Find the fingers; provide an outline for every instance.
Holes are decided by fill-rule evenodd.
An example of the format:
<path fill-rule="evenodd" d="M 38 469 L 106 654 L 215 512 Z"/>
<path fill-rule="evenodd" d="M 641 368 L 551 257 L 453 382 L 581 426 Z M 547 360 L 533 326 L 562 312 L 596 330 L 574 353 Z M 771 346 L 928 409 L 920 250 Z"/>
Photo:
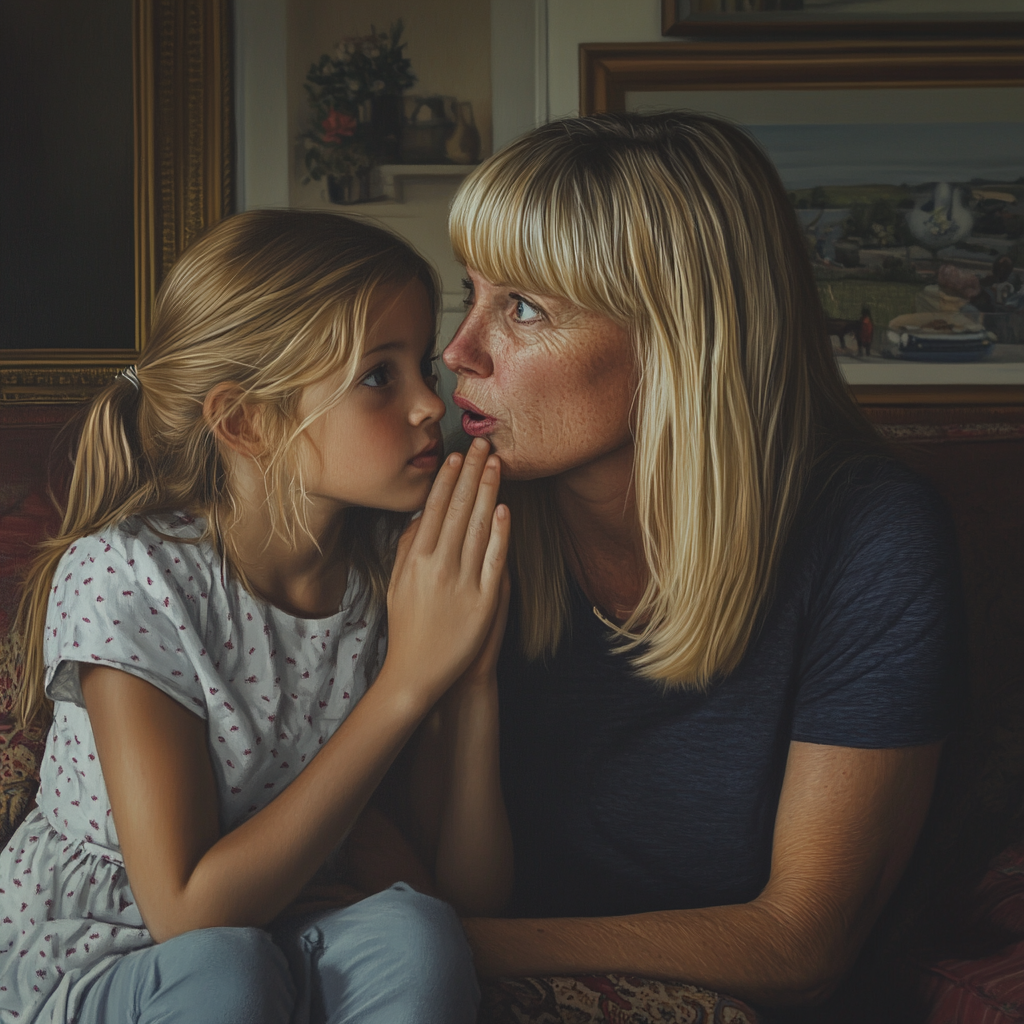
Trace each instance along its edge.
<path fill-rule="evenodd" d="M 450 499 L 449 506 L 438 536 L 438 546 L 445 556 L 461 563 L 467 535 L 479 497 L 481 481 L 492 462 L 488 455 L 491 446 L 484 439 L 475 439 L 466 455 L 462 469 Z M 474 525 L 476 530 L 486 530 L 497 491 L 497 483 L 486 489 L 492 497 L 483 499 L 487 507 L 482 521 L 478 519 Z M 495 456 L 493 464 L 498 463 Z"/>
<path fill-rule="evenodd" d="M 503 586 L 503 578 L 506 574 L 506 565 L 509 543 L 511 519 L 507 506 L 499 505 L 492 514 L 490 534 L 483 560 L 481 572 L 481 589 L 484 594 L 501 594 L 499 588 Z M 507 592 L 503 598 L 507 606 Z"/>
<path fill-rule="evenodd" d="M 431 551 L 435 548 L 463 464 L 463 456 L 459 453 L 452 453 L 447 458 L 435 478 L 419 521 L 421 525 L 418 533 L 419 543 L 420 550 Z"/>
<path fill-rule="evenodd" d="M 500 483 L 500 459 L 495 455 L 489 455 L 485 461 L 467 526 L 461 552 L 461 564 L 469 574 L 478 573 L 482 564 L 491 533 L 493 514 L 497 500 Z"/>

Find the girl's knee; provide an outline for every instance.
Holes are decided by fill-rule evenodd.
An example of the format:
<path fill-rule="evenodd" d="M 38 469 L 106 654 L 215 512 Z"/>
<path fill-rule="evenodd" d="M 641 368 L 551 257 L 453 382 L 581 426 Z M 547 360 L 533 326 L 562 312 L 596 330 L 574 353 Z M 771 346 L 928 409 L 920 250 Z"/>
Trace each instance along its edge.
<path fill-rule="evenodd" d="M 340 912 L 320 918 L 304 935 L 316 948 L 316 968 L 326 1005 L 335 1008 L 345 1005 L 355 1019 L 422 1024 L 467 1024 L 475 1020 L 479 991 L 471 953 L 457 913 L 445 902 L 419 893 L 401 883 Z"/>
<path fill-rule="evenodd" d="M 266 1022 L 288 1022 L 294 998 L 294 989 L 285 957 L 266 932 L 255 928 L 225 928 L 200 929 L 179 936 L 160 945 L 159 998 L 160 1005 L 179 1003 L 193 1007 L 198 1015 L 189 1019 L 215 1022 L 248 1020 Z"/>
<path fill-rule="evenodd" d="M 378 903 L 375 908 L 384 941 L 394 955 L 409 959 L 414 963 L 437 962 L 436 966 L 446 970 L 449 965 L 455 968 L 472 968 L 472 958 L 460 920 L 452 907 L 441 900 L 419 893 L 402 882 L 372 898 Z"/>

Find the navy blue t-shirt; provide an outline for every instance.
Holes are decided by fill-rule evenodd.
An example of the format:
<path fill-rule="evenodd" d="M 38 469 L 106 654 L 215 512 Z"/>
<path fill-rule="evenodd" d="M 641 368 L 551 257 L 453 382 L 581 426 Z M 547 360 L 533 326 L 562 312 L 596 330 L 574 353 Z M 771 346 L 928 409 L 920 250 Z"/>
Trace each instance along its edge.
<path fill-rule="evenodd" d="M 667 689 L 632 672 L 629 656 L 611 652 L 616 637 L 598 620 L 576 583 L 571 583 L 571 624 L 557 654 L 546 662 L 527 662 L 520 653 L 514 614 L 499 663 L 502 777 L 514 842 L 516 876 L 511 914 L 518 916 L 597 916 L 742 903 L 755 899 L 768 881 L 776 810 L 790 740 L 881 749 L 934 742 L 950 733 L 962 694 L 964 675 L 963 619 L 953 530 L 947 512 L 930 488 L 897 462 L 875 459 L 834 477 L 797 520 L 754 638 L 738 668 L 703 691 Z"/>

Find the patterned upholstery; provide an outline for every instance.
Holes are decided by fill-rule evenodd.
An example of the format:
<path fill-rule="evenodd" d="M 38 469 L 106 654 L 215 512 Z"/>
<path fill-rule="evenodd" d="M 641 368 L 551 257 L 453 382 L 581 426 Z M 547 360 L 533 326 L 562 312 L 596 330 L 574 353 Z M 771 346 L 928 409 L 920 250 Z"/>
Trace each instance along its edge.
<path fill-rule="evenodd" d="M 760 1017 L 744 1003 L 695 986 L 672 984 L 620 975 L 508 979 L 484 985 L 479 1024 L 634 1024 L 758 1024 Z"/>
<path fill-rule="evenodd" d="M 991 955 L 972 960 L 943 960 L 926 967 L 925 990 L 931 1003 L 927 1024 L 947 1024 L 952 1021 L 968 1024 L 1010 1024 L 1024 1020 L 1024 844 L 1005 852 L 994 864 L 983 880 L 978 892 L 978 916 L 1014 935 L 1018 939 Z"/>

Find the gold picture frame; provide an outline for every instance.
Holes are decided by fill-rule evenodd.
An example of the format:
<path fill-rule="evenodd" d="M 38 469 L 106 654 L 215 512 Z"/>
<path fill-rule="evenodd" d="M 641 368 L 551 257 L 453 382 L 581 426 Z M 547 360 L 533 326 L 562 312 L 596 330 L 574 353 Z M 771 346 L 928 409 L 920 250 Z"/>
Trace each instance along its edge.
<path fill-rule="evenodd" d="M 696 40 L 683 42 L 611 44 L 580 44 L 580 114 L 627 110 L 627 94 L 688 91 L 825 90 L 925 88 L 1024 87 L 1024 39 L 1014 37 L 965 40 L 842 39 L 731 41 Z M 908 404 L 945 405 L 1024 405 L 1024 384 L 891 384 L 852 385 L 860 402 L 871 405 Z"/>
<path fill-rule="evenodd" d="M 207 226 L 218 221 L 233 209 L 234 155 L 232 104 L 232 49 L 230 0 L 133 0 L 134 213 L 135 328 L 134 349 L 8 349 L 0 353 L 0 403 L 73 403 L 87 398 L 144 349 L 153 300 L 162 279 L 184 247 Z"/>

